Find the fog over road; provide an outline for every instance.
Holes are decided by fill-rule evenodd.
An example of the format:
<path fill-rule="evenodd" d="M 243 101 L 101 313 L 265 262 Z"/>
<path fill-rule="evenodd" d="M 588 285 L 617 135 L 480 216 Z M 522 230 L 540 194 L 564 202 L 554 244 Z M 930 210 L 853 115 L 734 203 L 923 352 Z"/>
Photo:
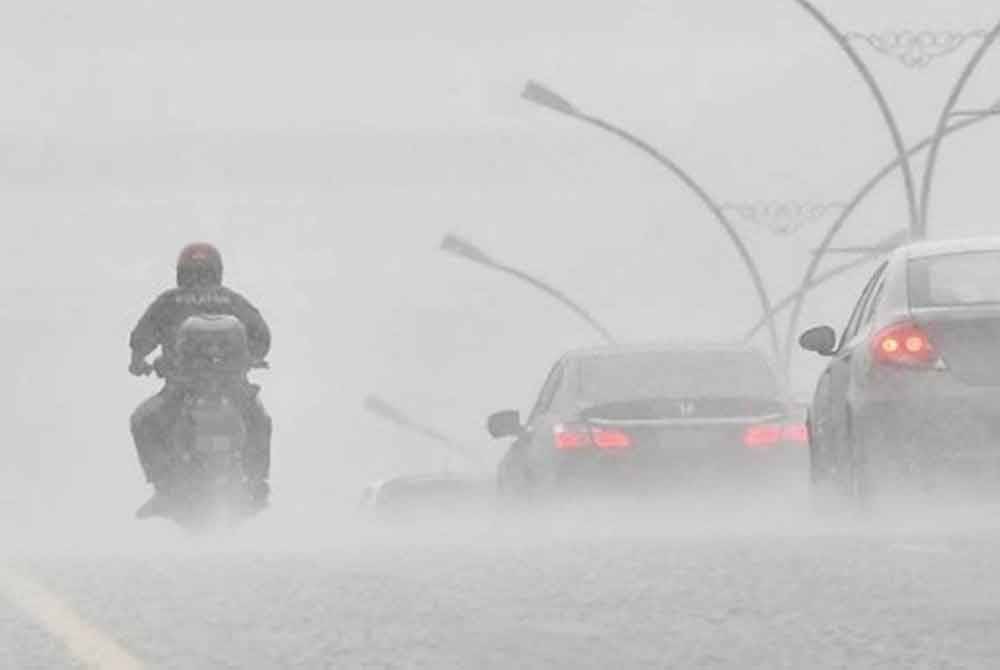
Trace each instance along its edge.
<path fill-rule="evenodd" d="M 647 509 L 643 518 L 596 506 L 510 523 L 495 518 L 442 520 L 403 527 L 376 528 L 338 518 L 312 526 L 275 512 L 229 537 L 189 538 L 162 524 L 123 534 L 118 527 L 67 530 L 58 538 L 25 537 L 17 551 L 5 550 L 2 565 L 29 577 L 68 604 L 87 623 L 152 668 L 362 667 L 369 668 L 646 668 L 989 668 L 1000 659 L 1000 639 L 994 633 L 1000 614 L 1000 587 L 994 573 L 1000 554 L 1000 527 L 991 508 L 922 509 L 919 516 L 893 513 L 870 522 L 819 523 L 796 508 L 796 496 L 787 495 L 787 506 L 744 504 L 741 511 L 691 502 Z M 31 668 L 72 667 L 67 652 L 24 614 L 0 596 L 3 667 Z M 84 537 L 101 537 L 101 544 L 77 544 Z"/>

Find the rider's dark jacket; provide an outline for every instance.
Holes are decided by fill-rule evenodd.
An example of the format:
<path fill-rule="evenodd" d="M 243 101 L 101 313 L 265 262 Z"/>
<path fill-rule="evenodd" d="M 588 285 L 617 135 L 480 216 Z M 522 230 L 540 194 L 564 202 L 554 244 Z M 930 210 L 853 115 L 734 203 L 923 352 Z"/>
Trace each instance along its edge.
<path fill-rule="evenodd" d="M 196 314 L 226 314 L 234 316 L 242 322 L 246 330 L 251 358 L 259 360 L 264 359 L 269 351 L 271 338 L 269 328 L 258 310 L 246 298 L 222 285 L 175 288 L 162 293 L 147 309 L 132 332 L 130 338 L 130 345 L 134 356 L 144 357 L 153 352 L 157 346 L 162 346 L 162 353 L 167 370 L 175 367 L 175 352 L 176 334 L 181 324 L 189 317 Z"/>

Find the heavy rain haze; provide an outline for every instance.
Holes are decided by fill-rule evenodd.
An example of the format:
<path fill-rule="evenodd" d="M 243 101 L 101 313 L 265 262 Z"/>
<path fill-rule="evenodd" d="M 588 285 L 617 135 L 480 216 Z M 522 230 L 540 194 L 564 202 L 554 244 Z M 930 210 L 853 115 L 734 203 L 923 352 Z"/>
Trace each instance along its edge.
<path fill-rule="evenodd" d="M 772 302 L 797 289 L 814 250 L 843 204 L 896 155 L 881 114 L 844 52 L 794 0 L 735 0 L 287 3 L 143 3 L 103 0 L 77 5 L 45 1 L 6 5 L 0 25 L 0 233 L 4 251 L 0 306 L 7 365 L 0 475 L 0 667 L 120 667 L 123 659 L 86 646 L 106 634 L 149 667 L 777 667 L 989 668 L 1000 660 L 994 566 L 1000 543 L 991 508 L 976 505 L 943 511 L 924 500 L 897 506 L 876 520 L 818 519 L 810 512 L 806 466 L 749 502 L 722 486 L 614 510 L 594 501 L 507 517 L 493 499 L 495 471 L 508 446 L 486 434 L 486 416 L 507 407 L 528 413 L 551 366 L 567 351 L 604 343 L 589 324 L 529 285 L 441 250 L 444 235 L 454 234 L 571 296 L 622 342 L 740 340 L 761 316 L 761 304 L 739 255 L 709 210 L 673 175 L 620 139 L 521 97 L 527 81 L 541 82 L 588 113 L 629 130 L 675 159 L 723 205 L 758 265 Z M 133 513 L 150 495 L 129 434 L 129 415 L 160 383 L 129 375 L 129 333 L 155 295 L 172 287 L 179 249 L 195 240 L 216 244 L 225 260 L 225 283 L 259 306 L 274 335 L 269 369 L 251 372 L 274 422 L 270 509 L 233 530 L 195 536 L 164 520 L 137 521 Z M 930 239 L 994 233 L 999 121 L 989 120 L 943 141 L 930 211 Z M 919 68 L 857 43 L 898 118 L 907 147 L 931 135 L 951 88 L 982 36 Z M 818 1 L 842 29 L 867 34 L 987 31 L 1000 19 L 997 3 L 984 0 Z M 472 494 L 423 517 L 382 525 L 357 513 L 364 487 L 392 477 L 450 470 L 469 478 Z M 836 244 L 874 245 L 909 225 L 902 181 L 894 171 L 851 216 Z M 798 325 L 843 327 L 875 264 L 870 263 L 811 292 Z M 741 205 L 779 202 L 829 208 L 797 231 L 781 235 L 740 215 Z M 8 585 L 23 577 L 59 595 L 81 618 L 74 634 L 38 618 L 34 597 Z M 993 47 L 964 91 L 958 108 L 986 108 L 996 101 L 1000 56 Z M 791 354 L 789 394 L 808 403 L 826 360 L 798 349 Z M 449 438 L 451 445 L 370 410 L 372 396 Z M 766 328 L 752 342 L 768 352 Z"/>

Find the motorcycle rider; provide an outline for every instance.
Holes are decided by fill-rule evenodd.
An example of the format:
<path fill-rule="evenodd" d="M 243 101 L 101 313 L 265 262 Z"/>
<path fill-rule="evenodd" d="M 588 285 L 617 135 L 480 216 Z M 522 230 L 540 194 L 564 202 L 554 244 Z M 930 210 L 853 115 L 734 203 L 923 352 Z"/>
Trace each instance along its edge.
<path fill-rule="evenodd" d="M 154 485 L 155 495 L 139 511 L 140 517 L 155 514 L 169 493 L 172 473 L 167 441 L 174 421 L 179 415 L 184 395 L 184 388 L 170 377 L 177 367 L 176 338 L 178 329 L 187 318 L 196 314 L 224 314 L 236 317 L 245 327 L 250 356 L 254 361 L 263 361 L 270 348 L 270 331 L 259 311 L 245 298 L 222 284 L 223 266 L 221 255 L 212 244 L 194 243 L 184 247 L 177 260 L 176 271 L 177 287 L 160 294 L 141 317 L 130 336 L 131 358 L 129 373 L 138 376 L 148 375 L 155 370 L 145 358 L 159 347 L 162 353 L 154 368 L 165 380 L 164 388 L 141 404 L 131 415 L 131 430 L 141 465 L 148 481 Z M 269 490 L 268 484 L 272 422 L 257 395 L 257 387 L 247 383 L 244 411 L 248 434 L 247 452 L 245 456 L 246 474 L 250 481 L 250 490 L 258 504 L 265 505 Z"/>

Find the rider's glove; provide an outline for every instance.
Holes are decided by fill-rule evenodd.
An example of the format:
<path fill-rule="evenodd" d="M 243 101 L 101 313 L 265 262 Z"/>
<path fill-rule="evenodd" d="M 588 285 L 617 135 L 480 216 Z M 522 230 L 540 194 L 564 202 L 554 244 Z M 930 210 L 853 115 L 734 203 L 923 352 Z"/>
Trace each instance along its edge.
<path fill-rule="evenodd" d="M 152 365 L 147 362 L 144 358 L 138 357 L 133 357 L 128 369 L 131 374 L 137 376 L 146 376 L 153 372 L 154 369 Z"/>

